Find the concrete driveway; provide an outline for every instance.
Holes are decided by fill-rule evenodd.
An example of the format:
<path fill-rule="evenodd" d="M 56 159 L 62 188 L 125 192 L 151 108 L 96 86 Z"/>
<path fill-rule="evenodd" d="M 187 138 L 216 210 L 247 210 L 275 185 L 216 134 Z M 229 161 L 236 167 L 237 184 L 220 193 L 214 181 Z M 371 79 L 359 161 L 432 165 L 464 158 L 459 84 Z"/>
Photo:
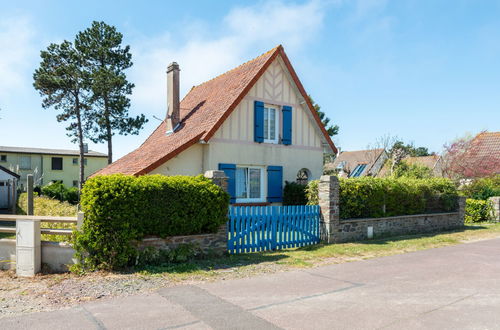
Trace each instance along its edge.
<path fill-rule="evenodd" d="M 490 240 L 381 258 L 304 270 L 191 286 L 180 286 L 161 290 L 153 294 L 126 297 L 90 303 L 69 309 L 0 320 L 0 329 L 222 329 L 461 329 L 500 329 L 500 239 Z"/>

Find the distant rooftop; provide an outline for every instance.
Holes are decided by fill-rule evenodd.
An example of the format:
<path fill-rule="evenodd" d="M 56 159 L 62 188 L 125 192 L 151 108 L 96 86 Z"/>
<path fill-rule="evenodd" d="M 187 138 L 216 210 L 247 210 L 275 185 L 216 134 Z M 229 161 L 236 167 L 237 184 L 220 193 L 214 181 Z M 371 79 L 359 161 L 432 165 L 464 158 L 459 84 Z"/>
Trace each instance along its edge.
<path fill-rule="evenodd" d="M 80 155 L 78 150 L 56 149 L 38 148 L 22 147 L 0 146 L 0 152 L 9 153 L 14 153 L 37 154 L 60 155 L 76 156 Z M 84 154 L 86 156 L 103 157 L 107 157 L 107 155 L 103 153 L 96 152 L 89 149 L 89 152 Z"/>

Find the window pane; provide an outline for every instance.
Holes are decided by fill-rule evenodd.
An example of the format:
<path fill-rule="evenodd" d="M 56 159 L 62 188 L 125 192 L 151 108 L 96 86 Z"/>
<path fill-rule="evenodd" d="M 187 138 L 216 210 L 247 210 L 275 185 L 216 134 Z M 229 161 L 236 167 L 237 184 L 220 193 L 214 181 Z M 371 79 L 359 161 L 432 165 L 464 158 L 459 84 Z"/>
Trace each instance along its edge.
<path fill-rule="evenodd" d="M 63 168 L 63 159 L 59 157 L 52 157 L 52 170 L 62 170 Z"/>
<path fill-rule="evenodd" d="M 268 120 L 269 113 L 269 109 L 265 107 L 264 110 L 264 139 L 269 139 L 269 132 L 268 134 L 269 128 L 269 118 Z"/>
<path fill-rule="evenodd" d="M 270 125 L 269 134 L 269 139 L 271 140 L 275 140 L 276 136 L 276 119 L 275 121 L 276 114 L 276 110 L 272 108 L 270 108 L 269 111 L 269 127 Z"/>
<path fill-rule="evenodd" d="M 20 159 L 20 168 L 23 169 L 31 169 L 31 156 L 21 156 Z"/>
<path fill-rule="evenodd" d="M 249 182 L 250 188 L 250 198 L 260 198 L 260 192 L 261 188 L 260 186 L 261 180 L 260 178 L 261 174 L 261 170 L 259 169 L 250 169 L 250 184 Z"/>
<path fill-rule="evenodd" d="M 236 198 L 247 198 L 247 172 L 248 168 L 237 168 L 236 171 Z"/>

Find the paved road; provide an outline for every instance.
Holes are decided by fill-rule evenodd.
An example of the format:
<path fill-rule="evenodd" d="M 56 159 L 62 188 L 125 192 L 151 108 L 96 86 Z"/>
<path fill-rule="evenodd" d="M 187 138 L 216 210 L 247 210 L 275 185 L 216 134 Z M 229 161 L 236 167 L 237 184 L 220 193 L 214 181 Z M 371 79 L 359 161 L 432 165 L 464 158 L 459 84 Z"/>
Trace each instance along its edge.
<path fill-rule="evenodd" d="M 191 286 L 181 286 L 160 290 L 153 294 L 132 296 L 85 304 L 71 309 L 30 315 L 0 320 L 0 329 L 230 329 L 469 329 L 500 329 L 500 239 L 473 243 L 394 256 L 291 272 Z"/>

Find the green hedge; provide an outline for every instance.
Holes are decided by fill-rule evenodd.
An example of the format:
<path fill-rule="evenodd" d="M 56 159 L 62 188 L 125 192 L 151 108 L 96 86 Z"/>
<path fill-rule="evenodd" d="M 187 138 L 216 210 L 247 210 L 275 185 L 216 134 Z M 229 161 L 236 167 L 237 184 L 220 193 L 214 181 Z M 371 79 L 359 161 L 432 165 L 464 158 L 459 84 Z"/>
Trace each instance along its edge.
<path fill-rule="evenodd" d="M 138 177 L 119 175 L 93 177 L 86 182 L 82 192 L 81 205 L 85 218 L 82 230 L 75 235 L 75 247 L 86 268 L 118 269 L 134 263 L 137 253 L 133 242 L 150 235 L 162 237 L 216 232 L 227 220 L 229 195 L 209 180 L 200 175 L 195 177 L 150 175 Z"/>
<path fill-rule="evenodd" d="M 496 196 L 500 196 L 500 174 L 490 177 L 477 179 L 470 183 L 464 185 L 461 189 L 461 194 L 469 198 L 480 200 L 486 200 L 490 197 Z"/>
<path fill-rule="evenodd" d="M 489 221 L 491 216 L 492 208 L 490 201 L 471 199 L 466 199 L 465 216 L 465 223 L 471 223 Z"/>
<path fill-rule="evenodd" d="M 299 184 L 295 182 L 290 182 L 286 181 L 283 194 L 283 205 L 307 205 L 306 189 L 307 185 Z"/>
<path fill-rule="evenodd" d="M 339 190 L 340 214 L 340 219 L 361 218 L 373 218 L 391 216 L 456 211 L 458 206 L 457 201 L 457 189 L 451 180 L 439 178 L 421 179 L 397 178 L 382 178 L 364 177 L 348 179 L 341 178 Z M 317 204 L 317 181 L 309 184 L 308 190 L 309 204 Z"/>
<path fill-rule="evenodd" d="M 66 201 L 72 204 L 77 204 L 79 199 L 78 192 L 78 188 L 72 187 L 73 188 L 68 188 L 63 184 L 59 182 L 54 182 L 56 183 L 51 183 L 45 186 L 40 189 L 41 195 L 61 201 L 61 202 Z"/>

